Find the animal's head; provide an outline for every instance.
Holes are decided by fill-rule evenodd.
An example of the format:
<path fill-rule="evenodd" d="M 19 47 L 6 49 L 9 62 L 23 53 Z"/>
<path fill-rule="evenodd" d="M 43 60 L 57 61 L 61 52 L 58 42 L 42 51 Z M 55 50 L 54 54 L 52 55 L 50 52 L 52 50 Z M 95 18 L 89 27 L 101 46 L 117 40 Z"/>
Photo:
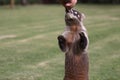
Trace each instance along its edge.
<path fill-rule="evenodd" d="M 58 37 L 58 43 L 61 50 L 66 53 L 66 52 L 73 51 L 75 52 L 73 53 L 76 53 L 80 51 L 82 51 L 86 49 L 88 43 L 86 42 L 88 42 L 86 33 L 84 31 L 82 27 L 82 25 L 80 25 L 81 21 L 81 19 L 80 19 L 73 14 L 71 13 L 66 13 L 65 20 L 67 27 L 65 31 L 60 35 Z"/>
<path fill-rule="evenodd" d="M 67 26 L 70 26 L 75 25 L 79 26 L 82 21 L 83 23 L 83 21 L 85 17 L 85 15 L 84 14 L 79 12 L 76 10 L 71 9 L 69 10 L 66 9 L 65 20 Z"/>

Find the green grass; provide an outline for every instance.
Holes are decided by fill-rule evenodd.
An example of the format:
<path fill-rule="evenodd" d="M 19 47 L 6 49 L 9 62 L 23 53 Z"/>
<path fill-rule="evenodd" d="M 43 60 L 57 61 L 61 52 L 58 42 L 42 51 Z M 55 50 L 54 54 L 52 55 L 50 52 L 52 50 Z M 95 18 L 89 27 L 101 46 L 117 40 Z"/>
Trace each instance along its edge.
<path fill-rule="evenodd" d="M 56 5 L 36 5 L 32 6 L 25 6 L 27 7 L 16 6 L 14 9 L 10 9 L 6 6 L 0 7 L 0 80 L 62 80 L 64 76 L 64 55 L 59 49 L 57 43 L 57 39 L 56 37 L 63 32 L 65 24 L 64 23 L 64 9 L 62 6 Z M 76 7 L 79 11 L 83 12 L 86 16 L 84 23 L 88 31 L 89 35 L 90 43 L 89 47 L 90 67 L 90 80 L 119 80 L 120 78 L 120 6 L 118 5 L 77 5 Z"/>

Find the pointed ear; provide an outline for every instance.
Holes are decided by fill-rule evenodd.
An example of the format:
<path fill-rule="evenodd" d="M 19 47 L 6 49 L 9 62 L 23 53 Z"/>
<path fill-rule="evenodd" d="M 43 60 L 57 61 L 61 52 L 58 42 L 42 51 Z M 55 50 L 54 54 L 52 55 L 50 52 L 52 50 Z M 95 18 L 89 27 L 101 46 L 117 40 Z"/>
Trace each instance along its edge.
<path fill-rule="evenodd" d="M 81 21 L 83 21 L 86 17 L 84 13 L 81 13 Z"/>
<path fill-rule="evenodd" d="M 58 36 L 57 40 L 58 38 L 58 44 L 60 49 L 64 52 L 66 51 L 66 42 L 65 38 L 64 38 L 62 35 Z"/>

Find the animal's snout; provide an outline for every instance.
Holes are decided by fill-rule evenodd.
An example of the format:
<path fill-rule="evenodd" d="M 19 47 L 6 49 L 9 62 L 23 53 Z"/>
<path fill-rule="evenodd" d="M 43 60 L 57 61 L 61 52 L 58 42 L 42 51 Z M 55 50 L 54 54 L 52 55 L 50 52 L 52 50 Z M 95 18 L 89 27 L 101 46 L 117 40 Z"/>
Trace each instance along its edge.
<path fill-rule="evenodd" d="M 73 14 L 69 13 L 66 13 L 66 19 L 71 19 L 76 18 Z"/>

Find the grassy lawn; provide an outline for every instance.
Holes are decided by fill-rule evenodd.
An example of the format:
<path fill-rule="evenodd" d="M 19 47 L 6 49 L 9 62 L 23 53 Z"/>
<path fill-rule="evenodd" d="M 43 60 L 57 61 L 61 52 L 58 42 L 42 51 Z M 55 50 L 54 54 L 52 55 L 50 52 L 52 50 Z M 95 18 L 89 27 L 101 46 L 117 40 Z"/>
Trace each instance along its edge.
<path fill-rule="evenodd" d="M 12 10 L 7 7 L 8 6 L 0 7 L 0 80 L 62 80 L 64 75 L 64 55 L 59 49 L 57 43 L 57 39 L 56 37 L 63 32 L 65 24 L 64 23 L 64 9 L 62 6 L 56 5 L 45 5 L 47 6 L 39 5 L 36 5 L 32 6 L 25 6 L 27 7 L 16 6 L 16 8 Z M 120 6 L 118 5 L 77 5 L 76 7 L 79 11 L 83 12 L 86 16 L 86 18 L 84 21 L 85 26 L 88 30 L 90 41 L 89 49 L 90 65 L 90 80 L 119 80 L 120 78 Z"/>

